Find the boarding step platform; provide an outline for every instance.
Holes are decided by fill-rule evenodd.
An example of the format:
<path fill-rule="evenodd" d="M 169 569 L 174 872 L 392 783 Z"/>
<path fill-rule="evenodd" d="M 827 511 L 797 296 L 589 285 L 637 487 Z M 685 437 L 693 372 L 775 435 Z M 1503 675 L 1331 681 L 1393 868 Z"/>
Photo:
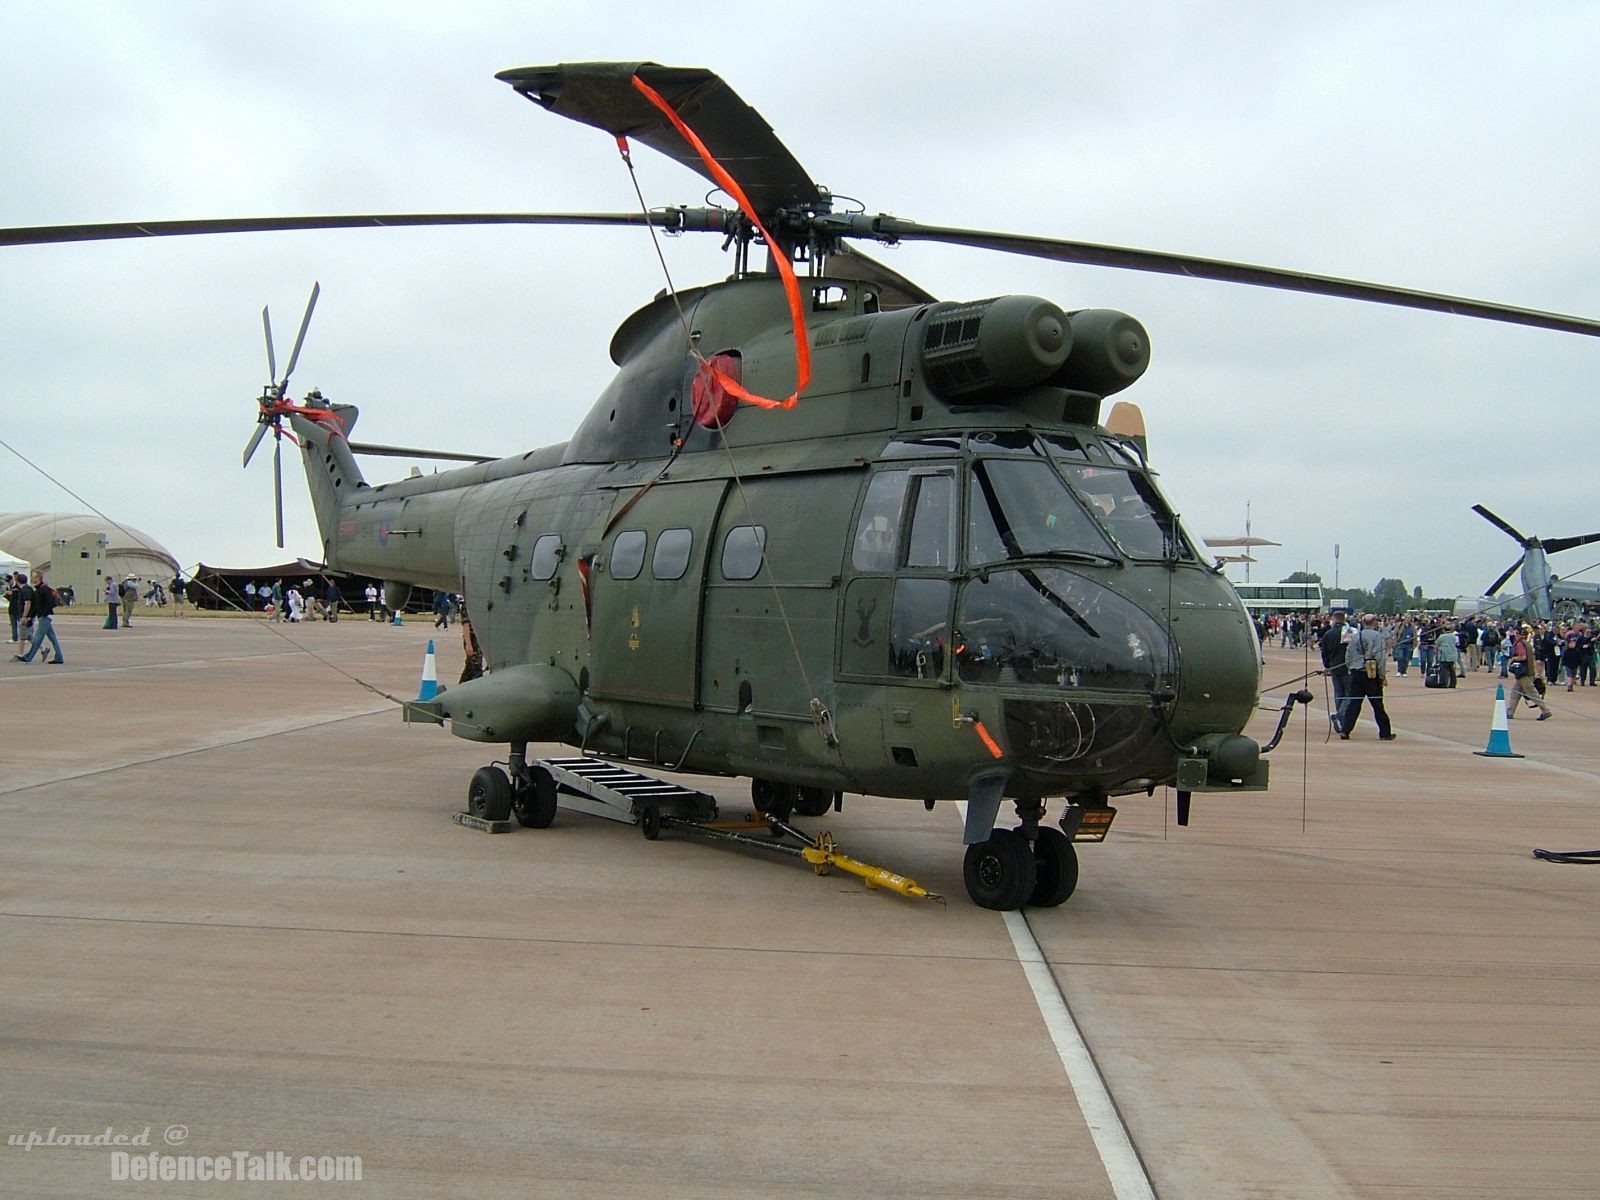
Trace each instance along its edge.
<path fill-rule="evenodd" d="M 540 758 L 534 766 L 547 771 L 556 783 L 557 805 L 562 808 L 632 825 L 645 824 L 648 836 L 659 830 L 663 816 L 698 822 L 717 819 L 717 806 L 712 795 L 619 766 L 614 762 L 590 757 Z"/>

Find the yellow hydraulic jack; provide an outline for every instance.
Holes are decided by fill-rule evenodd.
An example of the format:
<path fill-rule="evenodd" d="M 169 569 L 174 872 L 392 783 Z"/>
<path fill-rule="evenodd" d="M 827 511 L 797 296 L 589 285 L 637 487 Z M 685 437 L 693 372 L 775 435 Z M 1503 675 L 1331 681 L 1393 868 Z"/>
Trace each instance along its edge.
<path fill-rule="evenodd" d="M 869 889 L 888 889 L 904 896 L 944 902 L 943 897 L 922 887 L 913 880 L 883 868 L 863 863 L 839 852 L 830 834 L 824 831 L 814 838 L 778 819 L 764 814 L 753 814 L 748 821 L 736 824 L 705 823 L 667 816 L 660 817 L 661 826 L 680 829 L 712 840 L 729 841 L 799 858 L 811 864 L 815 874 L 826 875 L 835 867 L 861 878 Z M 752 838 L 735 830 L 766 828 L 774 835 L 773 839 Z M 800 845 L 787 844 L 774 839 L 782 834 L 792 838 Z"/>

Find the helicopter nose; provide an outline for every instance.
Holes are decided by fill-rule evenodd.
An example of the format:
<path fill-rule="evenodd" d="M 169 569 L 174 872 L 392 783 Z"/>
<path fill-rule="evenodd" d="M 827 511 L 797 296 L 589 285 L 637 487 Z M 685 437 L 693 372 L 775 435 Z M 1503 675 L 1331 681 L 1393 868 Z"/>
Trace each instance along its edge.
<path fill-rule="evenodd" d="M 1171 714 L 1171 725 L 1184 737 L 1197 737 L 1209 734 L 1238 734 L 1254 710 L 1260 684 L 1260 659 L 1246 615 L 1235 605 L 1210 607 L 1187 607 L 1171 614 L 1170 627 L 1179 664 L 1176 703 Z"/>

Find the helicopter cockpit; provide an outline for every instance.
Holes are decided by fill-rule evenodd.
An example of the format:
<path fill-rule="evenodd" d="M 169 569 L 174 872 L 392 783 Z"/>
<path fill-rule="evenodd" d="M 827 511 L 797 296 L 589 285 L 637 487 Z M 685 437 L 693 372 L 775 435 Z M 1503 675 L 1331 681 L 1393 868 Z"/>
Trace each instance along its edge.
<path fill-rule="evenodd" d="M 1156 619 L 1107 583 L 1103 573 L 1145 560 L 1199 566 L 1200 559 L 1132 450 L 1115 441 L 1007 430 L 901 442 L 883 456 L 891 460 L 869 481 L 856 524 L 851 563 L 857 572 L 899 572 L 889 621 L 888 674 L 917 679 L 943 678 L 948 656 L 963 683 L 1004 682 L 1067 689 L 1150 694 L 1172 685 L 1173 657 L 1169 638 Z M 954 457 L 964 449 L 965 461 L 892 464 L 894 458 L 917 453 Z"/>

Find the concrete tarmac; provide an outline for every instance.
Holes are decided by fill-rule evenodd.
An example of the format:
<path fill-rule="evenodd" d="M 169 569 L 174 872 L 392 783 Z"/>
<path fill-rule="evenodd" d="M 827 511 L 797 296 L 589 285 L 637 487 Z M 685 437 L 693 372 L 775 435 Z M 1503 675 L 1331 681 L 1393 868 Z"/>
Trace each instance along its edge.
<path fill-rule="evenodd" d="M 383 693 L 415 696 L 429 623 L 272 626 L 258 620 L 146 620 L 114 633 L 75 615 L 59 621 L 67 665 L 0 664 L 0 1128 L 8 1137 L 150 1133 L 161 1153 L 360 1155 L 365 1191 L 392 1196 L 1113 1196 L 1113 1191 L 1001 918 L 966 901 L 955 813 L 854 796 L 823 821 L 846 850 L 948 895 L 947 906 L 909 901 L 800 864 L 562 812 L 552 829 L 490 836 L 451 825 L 471 772 L 495 750 L 401 722 Z M 1480 759 L 1493 704 L 1481 672 L 1455 692 L 1424 691 L 1414 673 L 1389 689 L 1400 741 L 1379 744 L 1368 720 L 1350 742 L 1323 743 L 1320 709 L 1274 752 L 1269 794 L 1195 798 L 1194 824 L 1178 830 L 1167 797 L 1126 799 L 1109 842 L 1082 848 L 1083 884 L 1065 907 L 1026 914 L 1161 1197 L 1592 1196 L 1600 1162 L 1600 958 L 1594 872 L 1533 861 L 1529 848 L 1594 849 L 1598 689 L 1552 693 L 1557 720 L 1511 722 L 1517 760 Z M 113 1182 L 109 1147 L 0 1145 L 0 1195 L 211 1194 L 223 1185 Z M 703 781 L 733 814 L 747 808 L 747 782 Z M 1268 685 L 1305 670 L 1299 655 L 1269 651 Z M 438 637 L 440 679 L 460 672 L 454 632 Z"/>

